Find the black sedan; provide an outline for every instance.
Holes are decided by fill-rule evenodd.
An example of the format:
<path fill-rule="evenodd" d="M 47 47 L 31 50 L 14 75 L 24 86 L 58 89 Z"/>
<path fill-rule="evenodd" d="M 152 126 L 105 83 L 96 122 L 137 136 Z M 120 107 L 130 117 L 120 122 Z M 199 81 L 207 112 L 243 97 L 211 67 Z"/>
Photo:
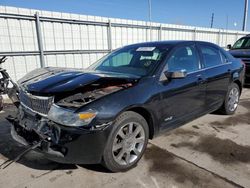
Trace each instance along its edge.
<path fill-rule="evenodd" d="M 245 79 L 244 84 L 246 85 L 250 85 L 250 35 L 248 35 L 246 36 L 241 38 L 237 41 L 235 43 L 233 46 L 229 45 L 228 44 L 229 52 L 236 58 L 238 58 L 242 60 L 245 64 L 246 70 L 245 75 Z"/>
<path fill-rule="evenodd" d="M 242 89 L 244 66 L 241 62 L 219 47 L 211 43 L 190 41 L 165 41 L 161 42 L 152 42 L 130 45 L 114 51 L 101 59 L 86 70 L 59 68 L 43 68 L 32 71 L 18 82 L 18 88 L 19 107 L 17 116 L 8 118 L 12 123 L 12 137 L 24 145 L 33 145 L 38 143 L 36 150 L 42 153 L 48 158 L 57 162 L 66 163 L 84 164 L 101 163 L 114 172 L 127 170 L 135 166 L 142 156 L 147 145 L 148 139 L 152 139 L 160 133 L 178 127 L 196 118 L 217 110 L 225 114 L 233 114 L 237 107 Z"/>

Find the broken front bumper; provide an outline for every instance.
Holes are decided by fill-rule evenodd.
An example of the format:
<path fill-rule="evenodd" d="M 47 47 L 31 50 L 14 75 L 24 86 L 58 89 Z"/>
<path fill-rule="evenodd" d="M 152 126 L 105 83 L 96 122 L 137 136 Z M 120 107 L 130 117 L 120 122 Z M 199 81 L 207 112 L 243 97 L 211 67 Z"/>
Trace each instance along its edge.
<path fill-rule="evenodd" d="M 19 116 L 15 118 L 11 117 L 7 118 L 12 124 L 11 134 L 14 139 L 20 143 L 27 146 L 38 142 L 42 140 L 41 145 L 35 150 L 44 154 L 45 157 L 51 160 L 62 163 L 79 164 L 91 164 L 100 163 L 102 159 L 102 155 L 111 129 L 109 126 L 101 130 L 91 130 L 74 127 L 66 127 L 55 123 L 45 118 L 37 116 L 33 114 L 31 115 L 26 112 L 22 114 L 22 117 Z"/>

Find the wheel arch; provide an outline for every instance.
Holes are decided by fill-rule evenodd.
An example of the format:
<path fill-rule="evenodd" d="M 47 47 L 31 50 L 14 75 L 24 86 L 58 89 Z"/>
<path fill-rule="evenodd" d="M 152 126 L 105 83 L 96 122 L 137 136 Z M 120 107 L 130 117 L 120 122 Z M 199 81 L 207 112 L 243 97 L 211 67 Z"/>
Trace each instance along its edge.
<path fill-rule="evenodd" d="M 242 91 L 242 82 L 241 84 L 240 80 L 237 79 L 232 82 L 236 84 L 237 84 L 240 90 L 240 94 Z"/>
<path fill-rule="evenodd" d="M 154 135 L 155 135 L 155 131 L 154 120 L 153 116 L 146 108 L 140 107 L 133 107 L 125 110 L 128 111 L 132 111 L 139 114 L 143 117 L 144 117 L 147 122 L 147 123 L 149 127 L 149 139 L 153 139 Z"/>

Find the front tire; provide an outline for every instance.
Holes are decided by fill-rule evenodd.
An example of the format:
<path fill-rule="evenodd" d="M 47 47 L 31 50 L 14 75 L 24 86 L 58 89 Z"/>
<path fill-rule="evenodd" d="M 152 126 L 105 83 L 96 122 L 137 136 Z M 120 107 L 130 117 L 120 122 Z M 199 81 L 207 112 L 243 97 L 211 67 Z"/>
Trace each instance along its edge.
<path fill-rule="evenodd" d="M 140 114 L 130 111 L 126 111 L 119 116 L 116 120 L 113 126 L 113 130 L 112 130 L 107 143 L 103 156 L 103 163 L 106 168 L 113 172 L 126 171 L 134 167 L 142 156 L 148 143 L 149 131 L 148 125 L 146 121 Z"/>
<path fill-rule="evenodd" d="M 238 106 L 240 94 L 240 90 L 238 85 L 236 83 L 232 83 L 229 87 L 228 90 L 225 100 L 223 104 L 223 105 L 220 110 L 223 114 L 227 115 L 231 115 L 234 114 Z"/>

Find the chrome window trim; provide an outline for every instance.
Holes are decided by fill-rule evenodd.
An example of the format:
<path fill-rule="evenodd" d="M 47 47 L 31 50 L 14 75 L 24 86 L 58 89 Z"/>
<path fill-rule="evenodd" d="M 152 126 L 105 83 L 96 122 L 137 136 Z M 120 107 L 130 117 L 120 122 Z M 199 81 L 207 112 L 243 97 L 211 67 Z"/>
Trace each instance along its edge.
<path fill-rule="evenodd" d="M 224 63 L 217 65 L 209 67 L 203 68 L 197 71 L 194 71 L 187 73 L 187 75 L 190 74 L 197 72 L 203 71 L 209 69 L 216 68 L 224 65 L 231 64 L 233 63 L 231 62 L 226 62 L 228 63 Z"/>
<path fill-rule="evenodd" d="M 188 72 L 187 75 L 188 75 L 199 72 L 204 71 L 208 69 L 216 68 L 221 66 L 226 65 L 232 64 L 232 62 L 228 62 L 224 63 L 217 65 L 209 67 L 203 68 L 200 69 L 196 71 Z M 164 73 L 166 69 L 165 70 L 166 66 L 165 66 L 163 71 L 161 73 L 161 77 L 160 75 L 159 81 L 161 81 L 162 76 L 165 76 Z"/>

